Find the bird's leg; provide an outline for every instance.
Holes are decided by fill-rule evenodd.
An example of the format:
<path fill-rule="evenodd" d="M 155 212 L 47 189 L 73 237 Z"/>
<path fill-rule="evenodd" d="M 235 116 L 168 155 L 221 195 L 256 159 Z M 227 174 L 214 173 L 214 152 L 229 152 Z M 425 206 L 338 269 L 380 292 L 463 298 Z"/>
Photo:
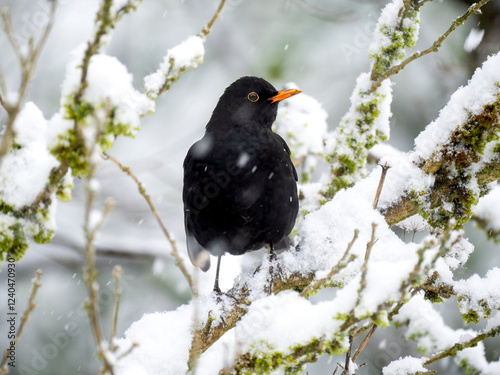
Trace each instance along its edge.
<path fill-rule="evenodd" d="M 220 290 L 219 283 L 219 276 L 220 266 L 222 255 L 221 255 L 219 256 L 218 256 L 216 272 L 216 276 L 213 291 L 217 293 L 217 301 L 218 303 L 222 301 L 221 297 L 223 294 L 232 298 L 239 305 L 239 301 L 236 297 L 229 293 L 224 293 Z M 224 326 L 226 325 L 226 324 L 223 317 L 221 315 L 221 319 Z"/>
<path fill-rule="evenodd" d="M 269 270 L 270 275 L 270 279 L 269 294 L 272 294 L 274 277 L 274 268 L 273 264 L 276 259 L 277 259 L 276 254 L 274 251 L 274 247 L 272 242 L 270 242 L 270 255 L 269 259 L 270 263 Z"/>
<path fill-rule="evenodd" d="M 221 293 L 221 291 L 219 287 L 219 275 L 221 259 L 222 256 L 220 254 L 218 257 L 217 264 L 215 281 L 213 291 L 218 292 L 216 293 Z"/>

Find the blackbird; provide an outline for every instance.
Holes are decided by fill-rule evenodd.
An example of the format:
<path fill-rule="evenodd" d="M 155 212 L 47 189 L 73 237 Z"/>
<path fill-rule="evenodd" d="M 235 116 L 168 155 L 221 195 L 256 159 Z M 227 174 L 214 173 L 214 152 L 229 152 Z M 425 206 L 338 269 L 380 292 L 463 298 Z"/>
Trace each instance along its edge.
<path fill-rule="evenodd" d="M 290 157 L 290 150 L 283 138 L 272 131 L 271 127 L 277 115 L 278 102 L 302 91 L 297 89 L 277 90 L 265 79 L 245 75 L 228 86 L 220 98 L 207 125 L 204 137 L 190 148 L 184 161 L 184 179 L 183 194 L 185 225 L 188 253 L 193 264 L 206 272 L 211 265 L 207 251 L 218 258 L 214 291 L 220 292 L 218 282 L 221 256 L 227 253 L 239 255 L 270 245 L 271 251 L 289 246 L 288 236 L 294 225 L 298 211 L 297 174 Z"/>

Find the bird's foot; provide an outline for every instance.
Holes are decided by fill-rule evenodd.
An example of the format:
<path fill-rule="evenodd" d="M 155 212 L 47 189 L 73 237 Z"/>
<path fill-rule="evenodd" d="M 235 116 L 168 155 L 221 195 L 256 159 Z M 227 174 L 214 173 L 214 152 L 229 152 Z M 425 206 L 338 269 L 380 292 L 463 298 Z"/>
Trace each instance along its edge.
<path fill-rule="evenodd" d="M 228 292 L 222 292 L 218 287 L 216 288 L 214 287 L 213 291 L 216 295 L 216 301 L 217 303 L 221 303 L 222 301 L 222 296 L 226 296 L 232 298 L 238 305 L 240 302 L 232 293 Z"/>
<path fill-rule="evenodd" d="M 277 256 L 275 252 L 271 250 L 270 254 L 269 259 L 270 266 L 269 264 L 269 274 L 270 278 L 269 291 L 269 295 L 273 294 L 273 289 L 274 283 L 275 273 L 279 273 L 279 265 L 277 262 Z M 276 268 L 278 272 L 275 272 L 275 266 L 276 264 Z"/>

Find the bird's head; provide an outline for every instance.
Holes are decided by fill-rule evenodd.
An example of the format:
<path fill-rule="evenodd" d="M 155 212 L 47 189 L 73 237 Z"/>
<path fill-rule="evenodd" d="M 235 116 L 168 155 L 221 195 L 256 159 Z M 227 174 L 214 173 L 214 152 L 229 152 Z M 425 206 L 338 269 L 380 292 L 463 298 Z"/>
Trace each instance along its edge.
<path fill-rule="evenodd" d="M 218 103 L 207 126 L 207 131 L 214 130 L 230 130 L 227 128 L 238 126 L 256 126 L 270 129 L 277 115 L 277 106 L 279 101 L 288 98 L 301 92 L 301 90 L 297 89 L 276 90 L 270 83 L 261 78 L 249 76 L 245 76 L 235 81 L 225 90 Z"/>

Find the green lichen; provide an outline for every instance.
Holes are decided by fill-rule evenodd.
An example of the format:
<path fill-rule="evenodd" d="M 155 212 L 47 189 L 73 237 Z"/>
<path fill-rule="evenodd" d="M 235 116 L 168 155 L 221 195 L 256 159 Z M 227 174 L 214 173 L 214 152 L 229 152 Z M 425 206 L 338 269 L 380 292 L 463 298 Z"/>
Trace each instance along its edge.
<path fill-rule="evenodd" d="M 40 244 L 49 243 L 55 233 L 53 230 L 49 230 L 45 231 L 40 231 L 32 236 L 35 242 Z"/>
<path fill-rule="evenodd" d="M 3 214 L 7 214 L 15 212 L 15 210 L 12 206 L 7 203 L 3 201 L 0 201 L 0 210 Z"/>
<path fill-rule="evenodd" d="M 433 303 L 440 303 L 444 302 L 443 298 L 437 293 L 436 293 L 432 291 L 426 290 L 424 294 L 424 299 L 427 300 L 428 300 Z"/>
<path fill-rule="evenodd" d="M 458 366 L 464 369 L 466 375 L 480 375 L 481 373 L 481 371 L 472 366 L 469 362 L 467 358 L 464 358 L 459 361 Z"/>
<path fill-rule="evenodd" d="M 488 318 L 492 312 L 491 308 L 486 300 L 482 299 L 478 301 L 479 307 L 478 309 L 474 309 L 469 306 L 470 301 L 469 297 L 465 296 L 466 295 L 462 295 L 457 298 L 461 312 L 467 308 L 466 312 L 461 314 L 462 317 L 467 324 L 474 323 L 478 323 L 480 318 Z"/>
<path fill-rule="evenodd" d="M 429 333 L 424 331 L 415 331 L 417 332 L 413 332 L 407 336 L 409 340 L 416 341 L 417 345 L 416 351 L 421 354 L 423 355 L 427 355 L 428 353 L 428 348 L 424 346 L 418 344 L 420 341 L 420 339 L 425 337 L 429 335 Z"/>
<path fill-rule="evenodd" d="M 68 103 L 64 105 L 66 116 L 67 119 L 71 119 L 76 121 L 79 123 L 85 123 L 88 116 L 90 116 L 94 113 L 94 109 L 93 105 L 89 103 L 82 100 L 78 103 L 75 102 L 74 98 L 71 98 Z"/>
<path fill-rule="evenodd" d="M 82 137 L 76 135 L 75 129 L 71 128 L 64 134 L 59 134 L 57 140 L 57 141 L 50 151 L 59 161 L 67 163 L 72 170 L 72 176 L 82 176 L 86 175 L 89 167 L 89 162 L 85 145 Z"/>
<path fill-rule="evenodd" d="M 462 317 L 467 324 L 474 323 L 478 323 L 479 321 L 479 315 L 476 311 L 472 310 L 469 310 L 467 313 L 461 314 Z"/>
<path fill-rule="evenodd" d="M 21 259 L 28 247 L 28 243 L 22 226 L 20 222 L 16 222 L 8 227 L 0 229 L 0 262 L 10 258 L 14 258 L 17 261 Z"/>
<path fill-rule="evenodd" d="M 377 312 L 371 316 L 371 320 L 378 326 L 382 326 L 384 327 L 388 326 L 389 323 L 388 314 L 386 310 L 377 311 Z"/>
<path fill-rule="evenodd" d="M 419 14 L 418 9 L 405 8 L 405 11 L 402 15 L 401 21 L 394 27 L 384 24 L 380 25 L 378 32 L 386 37 L 388 41 L 377 50 L 370 53 L 369 57 L 373 58 L 373 72 L 378 75 L 382 75 L 393 66 L 399 63 L 405 57 L 405 49 L 413 47 L 417 40 L 418 27 L 419 19 L 418 21 Z"/>
<path fill-rule="evenodd" d="M 315 362 L 321 355 L 326 354 L 332 355 L 344 353 L 348 348 L 341 343 L 345 341 L 345 335 L 340 335 L 339 340 L 327 340 L 314 337 L 307 343 L 290 346 L 288 351 L 285 353 L 275 350 L 275 348 L 267 343 L 261 342 L 257 345 L 253 345 L 249 353 L 242 358 L 241 364 L 236 366 L 235 371 L 238 374 L 268 374 L 278 369 L 282 370 L 287 374 L 298 374 L 304 371 L 303 367 L 306 363 Z"/>

